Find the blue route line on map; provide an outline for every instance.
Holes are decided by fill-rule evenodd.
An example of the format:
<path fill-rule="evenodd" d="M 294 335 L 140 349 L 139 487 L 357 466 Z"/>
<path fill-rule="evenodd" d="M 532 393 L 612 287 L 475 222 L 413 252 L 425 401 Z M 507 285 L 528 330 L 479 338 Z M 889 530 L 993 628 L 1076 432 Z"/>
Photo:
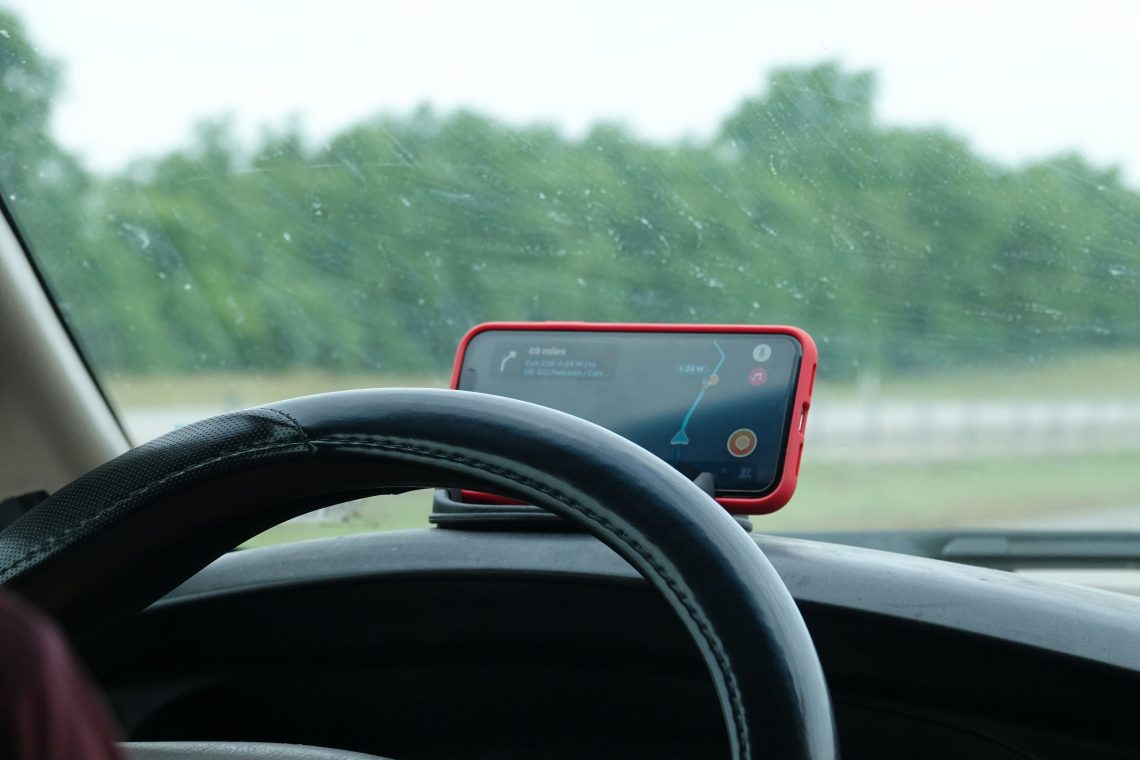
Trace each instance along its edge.
<path fill-rule="evenodd" d="M 679 446 L 684 445 L 688 445 L 689 441 L 686 430 L 692 416 L 699 405 L 709 385 L 708 378 L 718 373 L 725 360 L 725 355 L 719 344 L 715 339 L 713 343 L 720 355 L 720 359 L 712 372 L 702 383 L 701 389 L 693 403 L 683 419 L 679 430 L 670 441 L 671 445 Z"/>

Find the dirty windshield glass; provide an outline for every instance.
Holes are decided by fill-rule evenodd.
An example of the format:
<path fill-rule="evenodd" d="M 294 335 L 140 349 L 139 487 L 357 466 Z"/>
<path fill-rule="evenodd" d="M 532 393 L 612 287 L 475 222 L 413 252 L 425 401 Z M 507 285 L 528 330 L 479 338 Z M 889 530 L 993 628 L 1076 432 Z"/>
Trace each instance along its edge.
<path fill-rule="evenodd" d="M 121 420 L 137 443 L 214 412 L 312 392 L 356 387 L 445 385 L 457 342 L 470 326 L 488 320 L 660 321 L 798 325 L 815 336 L 821 360 L 798 495 L 783 512 L 756 520 L 758 529 L 887 529 L 974 526 L 1106 529 L 1140 526 L 1140 140 L 1130 72 L 1140 71 L 1140 10 L 1128 3 L 879 4 L 706 2 L 668 10 L 652 3 L 201 3 L 179 15 L 140 0 L 103 5 L 8 0 L 0 10 L 0 191 L 9 214 Z M 425 494 L 346 504 L 284 527 L 278 538 L 424 524 Z"/>

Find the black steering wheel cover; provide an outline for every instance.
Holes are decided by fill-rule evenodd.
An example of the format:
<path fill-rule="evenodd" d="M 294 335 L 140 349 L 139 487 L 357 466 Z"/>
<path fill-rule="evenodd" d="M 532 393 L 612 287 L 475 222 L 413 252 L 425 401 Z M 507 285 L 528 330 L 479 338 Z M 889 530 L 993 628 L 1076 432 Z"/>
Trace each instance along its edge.
<path fill-rule="evenodd" d="M 778 575 L 751 538 L 701 490 L 668 465 L 619 436 L 574 417 L 523 402 L 460 391 L 369 390 L 311 396 L 204 420 L 134 449 L 65 487 L 0 533 L 0 579 L 68 622 L 85 623 L 153 601 L 228 549 L 268 527 L 321 505 L 362 494 L 429 486 L 481 488 L 532 502 L 582 526 L 630 562 L 670 603 L 701 650 L 720 697 L 734 758 L 830 758 L 836 755 L 833 719 L 822 670 L 804 622 Z"/>

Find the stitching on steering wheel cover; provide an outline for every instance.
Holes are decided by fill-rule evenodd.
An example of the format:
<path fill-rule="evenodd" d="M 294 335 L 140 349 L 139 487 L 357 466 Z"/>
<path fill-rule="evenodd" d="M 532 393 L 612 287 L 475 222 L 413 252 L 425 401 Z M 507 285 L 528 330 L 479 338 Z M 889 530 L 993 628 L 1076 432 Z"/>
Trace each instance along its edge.
<path fill-rule="evenodd" d="M 311 447 L 307 433 L 293 416 L 275 409 L 259 408 L 224 414 L 191 424 L 141 445 L 91 471 L 78 482 L 67 485 L 49 497 L 53 510 L 31 510 L 3 530 L 0 546 L 0 583 L 6 583 L 36 562 L 49 556 L 65 540 L 74 537 L 81 538 L 115 519 L 126 504 L 191 474 L 228 463 L 230 459 L 286 450 L 302 451 Z M 218 447 L 205 459 L 203 453 L 186 444 L 202 444 L 223 434 L 218 429 L 228 425 L 243 425 L 251 429 L 238 434 L 238 440 L 225 447 Z M 125 461 L 156 457 L 159 461 L 152 467 L 157 473 L 146 472 L 126 493 L 116 493 L 125 479 Z M 109 500 L 92 513 L 88 505 Z"/>
<path fill-rule="evenodd" d="M 556 490 L 512 470 L 441 450 L 402 442 L 402 438 L 359 435 L 337 435 L 309 440 L 315 445 L 325 444 L 336 445 L 348 444 L 353 447 L 406 452 L 430 458 L 455 462 L 507 478 L 517 483 L 539 491 L 604 528 L 619 539 L 657 572 L 690 616 L 708 645 L 727 685 L 732 706 L 736 736 L 743 753 L 750 754 L 750 744 L 746 728 L 735 675 L 723 653 L 720 641 L 709 627 L 703 611 L 688 595 L 667 570 L 654 559 L 650 553 L 644 550 L 639 542 L 596 512 Z"/>

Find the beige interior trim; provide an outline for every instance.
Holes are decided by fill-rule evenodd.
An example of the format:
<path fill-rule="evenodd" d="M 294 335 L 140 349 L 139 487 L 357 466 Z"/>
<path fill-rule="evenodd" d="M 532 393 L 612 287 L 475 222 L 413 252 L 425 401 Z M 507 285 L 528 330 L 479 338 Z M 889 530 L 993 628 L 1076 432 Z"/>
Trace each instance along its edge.
<path fill-rule="evenodd" d="M 128 441 L 74 347 L 6 220 L 0 217 L 0 498 L 39 489 L 54 491 L 84 472 L 128 449 Z"/>

